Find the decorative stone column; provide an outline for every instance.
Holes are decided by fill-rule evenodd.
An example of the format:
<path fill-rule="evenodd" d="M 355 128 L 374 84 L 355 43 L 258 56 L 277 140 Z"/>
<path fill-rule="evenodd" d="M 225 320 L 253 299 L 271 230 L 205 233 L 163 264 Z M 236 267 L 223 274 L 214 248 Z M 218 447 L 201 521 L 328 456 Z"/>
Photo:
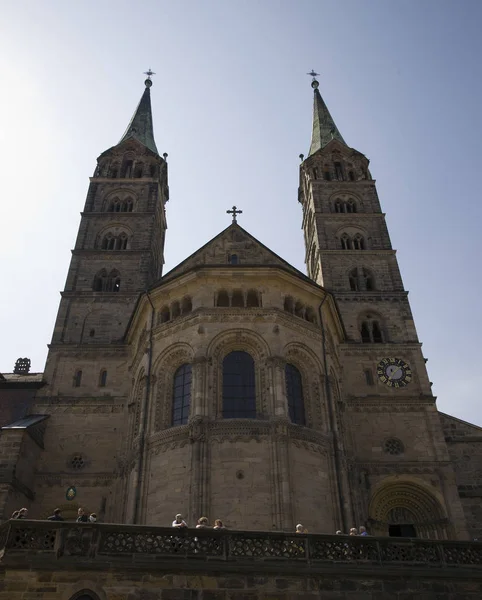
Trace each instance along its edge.
<path fill-rule="evenodd" d="M 204 417 L 208 417 L 209 409 L 207 400 L 206 385 L 207 358 L 203 356 L 194 359 L 192 362 L 192 376 L 191 399 L 191 403 L 190 420 L 195 420 Z"/>
<path fill-rule="evenodd" d="M 288 405 L 285 382 L 285 368 L 286 362 L 282 357 L 274 356 L 267 359 L 267 366 L 269 367 L 270 377 L 270 410 L 272 411 L 270 417 L 289 419 L 288 410 Z"/>

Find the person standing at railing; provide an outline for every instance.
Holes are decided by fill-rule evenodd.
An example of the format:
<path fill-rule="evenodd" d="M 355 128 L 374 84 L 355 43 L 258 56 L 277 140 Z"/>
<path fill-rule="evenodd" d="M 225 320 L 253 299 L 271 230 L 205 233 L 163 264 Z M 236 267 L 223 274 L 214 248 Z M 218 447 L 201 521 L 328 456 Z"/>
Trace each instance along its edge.
<path fill-rule="evenodd" d="M 61 510 L 58 508 L 56 508 L 53 512 L 53 514 L 47 518 L 47 520 L 52 521 L 64 521 L 64 519 L 61 515 Z"/>
<path fill-rule="evenodd" d="M 209 524 L 207 517 L 201 517 L 198 521 L 196 528 L 210 528 L 208 522 Z"/>
<path fill-rule="evenodd" d="M 308 533 L 308 530 L 301 524 L 297 524 L 296 527 L 295 533 L 300 534 L 304 534 Z"/>
<path fill-rule="evenodd" d="M 217 529 L 215 530 L 222 529 L 226 529 L 226 528 L 223 523 L 220 519 L 216 519 L 214 523 L 214 525 L 213 529 Z"/>
<path fill-rule="evenodd" d="M 359 529 L 359 535 L 362 536 L 368 536 L 368 534 L 366 528 L 364 526 L 360 526 Z"/>
<path fill-rule="evenodd" d="M 187 527 L 188 527 L 187 523 L 183 520 L 182 515 L 180 513 L 176 515 L 175 519 L 172 523 L 172 527 L 180 528 Z"/>
<path fill-rule="evenodd" d="M 89 521 L 89 520 L 88 516 L 85 513 L 83 508 L 81 506 L 78 510 L 78 516 L 76 522 L 81 523 L 85 523 Z"/>

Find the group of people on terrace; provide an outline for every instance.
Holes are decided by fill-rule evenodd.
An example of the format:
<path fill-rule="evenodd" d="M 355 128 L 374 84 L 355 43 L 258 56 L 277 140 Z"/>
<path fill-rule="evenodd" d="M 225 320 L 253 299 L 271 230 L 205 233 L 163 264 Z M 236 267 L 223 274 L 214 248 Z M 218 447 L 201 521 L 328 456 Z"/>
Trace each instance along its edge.
<path fill-rule="evenodd" d="M 211 526 L 207 517 L 204 516 L 198 519 L 196 526 L 197 529 L 211 529 L 218 530 L 226 528 L 221 519 L 215 519 L 214 524 Z M 93 523 L 97 522 L 97 516 L 95 512 L 87 515 L 81 506 L 78 510 L 76 522 L 81 523 Z M 340 530 L 335 531 L 337 535 L 362 536 L 368 536 L 367 530 L 363 525 L 358 528 L 352 527 L 347 535 Z M 188 524 L 184 519 L 181 513 L 177 513 L 171 527 L 178 528 L 188 528 Z M 27 519 L 28 513 L 28 508 L 24 508 L 14 511 L 10 519 Z M 46 519 L 50 521 L 64 521 L 59 508 L 56 508 L 51 516 Z M 296 525 L 295 534 L 307 534 L 309 530 L 300 523 Z"/>
<path fill-rule="evenodd" d="M 207 517 L 202 517 L 198 519 L 196 527 L 198 529 L 202 528 L 206 528 L 210 529 L 210 528 L 218 530 L 219 529 L 226 529 L 223 523 L 220 519 L 216 519 L 212 528 L 209 524 L 209 521 Z M 188 526 L 185 520 L 183 519 L 182 514 L 178 513 L 175 517 L 174 521 L 172 523 L 172 527 L 179 528 L 187 528 Z"/>

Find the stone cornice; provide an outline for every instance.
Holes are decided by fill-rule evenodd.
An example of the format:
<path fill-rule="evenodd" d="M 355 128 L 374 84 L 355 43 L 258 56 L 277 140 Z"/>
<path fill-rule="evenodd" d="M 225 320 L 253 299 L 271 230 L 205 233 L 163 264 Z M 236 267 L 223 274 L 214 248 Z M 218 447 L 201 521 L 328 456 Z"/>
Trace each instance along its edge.
<path fill-rule="evenodd" d="M 359 342 L 339 343 L 339 348 L 342 353 L 347 356 L 357 356 L 359 355 L 370 356 L 374 358 L 383 356 L 388 353 L 399 352 L 417 352 L 423 345 L 419 342 L 409 341 L 411 342 L 392 342 L 371 344 Z"/>
<path fill-rule="evenodd" d="M 378 255 L 395 255 L 397 251 L 393 249 L 376 249 L 354 250 L 346 250 L 341 248 L 339 249 L 320 249 L 320 255 L 327 254 L 338 254 L 344 256 L 363 256 L 375 254 Z"/>
<path fill-rule="evenodd" d="M 382 212 L 376 213 L 365 213 L 361 212 L 353 213 L 343 213 L 329 212 L 317 211 L 315 215 L 323 217 L 324 222 L 327 217 L 332 217 L 337 219 L 341 217 L 343 219 L 355 221 L 358 221 L 360 217 L 365 219 L 374 218 L 384 218 L 387 214 Z"/>
<path fill-rule="evenodd" d="M 118 257 L 128 256 L 135 257 L 145 255 L 150 255 L 151 248 L 146 248 L 148 249 L 138 250 L 129 249 L 119 250 L 89 249 L 72 249 L 71 251 L 72 255 L 77 256 L 92 256 L 96 255 L 98 256 L 109 257 L 113 256 Z"/>
<path fill-rule="evenodd" d="M 129 345 L 120 342 L 113 344 L 104 344 L 106 343 L 98 344 L 81 344 L 83 345 L 72 343 L 53 343 L 48 345 L 49 350 L 58 352 L 61 357 L 70 357 L 72 353 L 85 354 L 96 354 L 101 350 L 103 357 L 116 357 L 119 355 L 127 356 L 129 351 Z"/>
<path fill-rule="evenodd" d="M 303 445 L 306 449 L 325 453 L 331 451 L 332 435 L 304 427 L 293 425 L 288 421 L 278 419 L 268 420 L 244 419 L 235 419 L 211 421 L 199 419 L 195 419 L 190 424 L 163 430 L 151 435 L 148 441 L 148 448 L 156 454 L 195 442 L 246 442 L 254 440 L 260 443 L 263 439 L 267 441 L 273 438 L 282 441 L 290 441 L 299 446 Z"/>

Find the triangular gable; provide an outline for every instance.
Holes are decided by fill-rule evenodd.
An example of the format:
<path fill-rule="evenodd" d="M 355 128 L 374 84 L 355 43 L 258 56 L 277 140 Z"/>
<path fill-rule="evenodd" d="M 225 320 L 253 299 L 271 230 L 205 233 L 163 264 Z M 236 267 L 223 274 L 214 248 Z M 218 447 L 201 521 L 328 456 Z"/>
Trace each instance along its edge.
<path fill-rule="evenodd" d="M 462 420 L 447 414 L 439 411 L 439 414 L 444 432 L 445 438 L 462 437 L 468 436 L 470 437 L 475 436 L 482 437 L 482 428 L 474 424 Z"/>
<path fill-rule="evenodd" d="M 165 275 L 161 281 L 175 277 L 197 266 L 210 265 L 223 265 L 236 267 L 251 266 L 279 266 L 305 278 L 306 276 L 273 252 L 236 223 L 233 223 Z M 231 261 L 234 254 L 237 258 L 237 264 Z"/>

